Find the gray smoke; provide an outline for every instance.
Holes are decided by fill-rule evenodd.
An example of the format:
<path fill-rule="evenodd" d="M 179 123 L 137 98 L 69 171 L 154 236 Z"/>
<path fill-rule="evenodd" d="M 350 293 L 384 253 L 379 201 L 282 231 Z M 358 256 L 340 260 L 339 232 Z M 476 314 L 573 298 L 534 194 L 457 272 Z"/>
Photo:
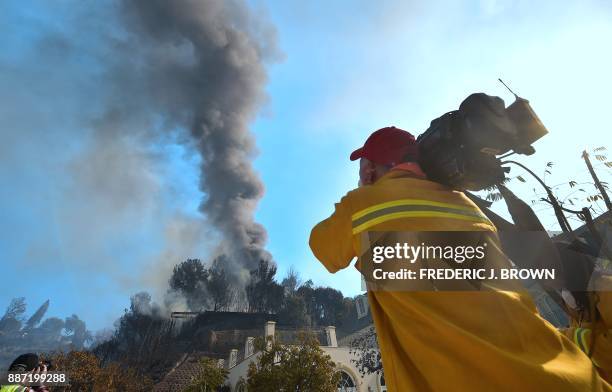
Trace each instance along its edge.
<path fill-rule="evenodd" d="M 265 98 L 264 87 L 266 80 L 264 60 L 275 54 L 274 32 L 252 15 L 241 1 L 195 0 L 173 1 L 156 0 L 152 1 L 123 1 L 121 12 L 128 30 L 128 38 L 122 50 L 136 69 L 120 68 L 114 80 L 122 83 L 128 75 L 142 81 L 144 86 L 137 86 L 151 99 L 155 109 L 171 129 L 175 127 L 188 129 L 191 137 L 189 141 L 201 155 L 200 188 L 206 195 L 199 208 L 214 226 L 221 231 L 223 238 L 221 251 L 229 254 L 232 265 L 227 265 L 227 271 L 236 278 L 243 280 L 261 259 L 271 259 L 265 248 L 266 230 L 253 219 L 254 210 L 264 191 L 262 183 L 251 165 L 255 148 L 248 126 Z M 126 94 L 123 83 L 117 85 Z"/>
<path fill-rule="evenodd" d="M 277 59 L 275 31 L 265 19 L 241 0 L 163 1 L 113 0 L 106 2 L 11 3 L 0 12 L 0 160 L 1 211 L 0 230 L 0 256 L 10 279 L 28 271 L 28 280 L 60 298 L 71 298 L 65 311 L 78 314 L 96 328 L 117 317 L 117 301 L 136 291 L 149 290 L 160 305 L 150 312 L 167 316 L 170 311 L 190 310 L 182 293 L 166 291 L 173 266 L 191 257 L 210 261 L 222 254 L 228 255 L 225 269 L 234 287 L 240 287 L 261 258 L 269 259 L 264 228 L 254 221 L 253 214 L 264 188 L 251 164 L 257 150 L 249 126 L 265 101 L 266 64 Z M 11 340 L 18 349 L 32 344 L 25 332 L 32 330 L 52 347 L 63 331 L 70 331 L 73 343 L 89 338 L 76 318 L 42 320 L 46 304 L 28 321 L 6 316 L 0 324 L 0 331 L 8 328 L 20 337 Z M 6 298 L 29 296 L 29 285 L 14 285 L 5 289 Z M 147 305 L 138 306 L 140 312 L 148 311 Z"/>
<path fill-rule="evenodd" d="M 60 262 L 106 278 L 129 292 L 146 287 L 159 294 L 165 291 L 172 266 L 190 257 L 213 258 L 222 253 L 229 255 L 226 270 L 240 284 L 261 258 L 271 258 L 265 248 L 266 230 L 253 220 L 253 213 L 265 190 L 251 164 L 256 152 L 249 125 L 265 101 L 266 63 L 277 59 L 275 30 L 268 24 L 265 17 L 248 8 L 244 1 L 207 0 L 139 1 L 117 0 L 106 3 L 39 3 L 37 13 L 13 7 L 10 14 L 0 13 L 0 41 L 7 50 L 0 53 L 0 174 L 0 187 L 13 190 L 6 209 L 24 206 L 37 214 L 31 222 L 19 215 L 13 220 L 24 223 L 22 228 L 0 226 L 8 244 L 19 242 L 9 235 L 29 229 L 20 267 L 44 272 Z M 184 161 L 199 164 L 199 186 L 203 198 L 199 206 L 202 217 L 194 216 L 184 202 L 185 177 L 168 172 L 171 148 L 181 145 Z M 146 247 L 152 245 L 146 261 L 130 257 L 131 247 Z M 142 273 L 127 272 L 130 260 Z M 86 293 L 93 293 L 98 286 L 86 283 Z M 107 290 L 107 284 L 99 284 L 100 290 Z M 29 231 L 33 225 L 41 230 Z"/>

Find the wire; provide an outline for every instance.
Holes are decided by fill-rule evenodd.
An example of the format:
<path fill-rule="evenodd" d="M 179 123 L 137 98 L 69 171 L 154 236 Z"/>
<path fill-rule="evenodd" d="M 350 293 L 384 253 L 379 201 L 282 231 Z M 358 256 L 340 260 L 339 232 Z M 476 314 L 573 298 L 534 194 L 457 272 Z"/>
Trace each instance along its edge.
<path fill-rule="evenodd" d="M 499 157 L 498 159 L 503 159 L 512 155 L 516 153 L 517 152 L 511 151 L 513 152 L 510 152 L 504 155 Z"/>

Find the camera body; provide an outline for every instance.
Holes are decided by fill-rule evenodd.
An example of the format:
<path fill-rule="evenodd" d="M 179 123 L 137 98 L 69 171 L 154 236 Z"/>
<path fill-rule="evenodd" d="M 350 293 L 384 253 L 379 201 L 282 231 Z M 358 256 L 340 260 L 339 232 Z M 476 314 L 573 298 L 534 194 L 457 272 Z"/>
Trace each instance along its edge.
<path fill-rule="evenodd" d="M 510 151 L 531 156 L 536 150 L 530 145 L 548 132 L 526 100 L 519 97 L 506 109 L 503 99 L 481 93 L 476 93 L 467 97 L 461 104 L 458 110 L 449 112 L 432 121 L 429 128 L 418 137 L 419 151 L 419 163 L 430 179 L 455 189 L 477 191 L 501 182 L 505 177 L 506 170 L 501 165 L 501 160 L 497 157 Z"/>

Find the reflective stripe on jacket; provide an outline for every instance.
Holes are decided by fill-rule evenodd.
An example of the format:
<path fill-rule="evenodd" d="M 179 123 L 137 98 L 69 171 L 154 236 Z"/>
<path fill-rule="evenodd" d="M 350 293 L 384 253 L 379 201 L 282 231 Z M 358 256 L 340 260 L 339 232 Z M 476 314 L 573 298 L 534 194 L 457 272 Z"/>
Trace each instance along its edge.
<path fill-rule="evenodd" d="M 596 293 L 596 307 L 601 317 L 595 328 L 591 322 L 579 322 L 579 320 L 572 319 L 572 327 L 568 328 L 563 331 L 567 337 L 573 340 L 580 350 L 589 355 L 603 379 L 612 384 L 612 276 L 599 276 L 593 283 L 593 288 Z M 593 343 L 593 331 L 595 331 L 596 335 Z"/>
<path fill-rule="evenodd" d="M 26 390 L 26 387 L 18 385 L 5 385 L 0 387 L 0 392 L 22 392 Z"/>

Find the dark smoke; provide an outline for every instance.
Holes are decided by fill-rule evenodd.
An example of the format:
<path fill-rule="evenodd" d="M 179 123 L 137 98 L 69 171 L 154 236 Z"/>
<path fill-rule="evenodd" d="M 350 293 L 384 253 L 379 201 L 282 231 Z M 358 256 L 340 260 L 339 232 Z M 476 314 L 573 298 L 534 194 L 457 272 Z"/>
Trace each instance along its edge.
<path fill-rule="evenodd" d="M 147 288 L 158 294 L 165 292 L 173 265 L 193 256 L 212 260 L 221 254 L 227 255 L 227 273 L 240 284 L 261 258 L 271 258 L 264 248 L 267 232 L 252 219 L 264 187 L 250 164 L 257 151 L 248 126 L 265 102 L 266 63 L 277 59 L 275 32 L 263 16 L 248 8 L 244 1 L 206 0 L 141 1 L 115 0 L 103 3 L 72 2 L 56 4 L 39 3 L 37 12 L 30 12 L 16 2 L 8 14 L 0 13 L 0 26 L 7 29 L 0 37 L 7 50 L 0 53 L 0 168 L 0 186 L 15 190 L 11 206 L 25 206 L 38 215 L 31 222 L 15 215 L 23 227 L 41 227 L 27 237 L 19 264 L 30 269 L 51 269 L 58 263 L 103 277 L 129 292 Z M 176 158 L 171 153 L 178 143 L 186 162 L 200 164 L 199 187 L 204 196 L 199 206 L 200 214 L 185 206 L 184 178 L 167 174 Z M 83 284 L 84 292 L 92 294 L 96 286 Z M 147 239 L 154 243 L 153 250 L 145 252 Z M 22 231 L 5 226 L 8 234 Z M 128 271 L 133 266 L 142 274 Z M 180 297 L 169 301 L 178 304 Z M 103 283 L 100 294 L 107 290 Z"/>
<path fill-rule="evenodd" d="M 158 113 L 174 126 L 187 128 L 202 158 L 200 188 L 206 195 L 199 208 L 223 236 L 222 251 L 229 254 L 232 265 L 227 266 L 228 273 L 242 281 L 261 259 L 271 259 L 265 248 L 266 230 L 253 219 L 254 210 L 264 191 L 262 183 L 250 164 L 254 153 L 254 140 L 247 127 L 265 98 L 264 87 L 266 80 L 264 60 L 274 54 L 274 35 L 253 17 L 242 2 L 217 0 L 197 1 L 127 1 L 123 2 L 122 14 L 129 29 L 129 44 L 134 45 L 129 51 L 133 57 L 135 50 L 138 55 L 139 72 L 149 94 L 154 100 Z"/>

